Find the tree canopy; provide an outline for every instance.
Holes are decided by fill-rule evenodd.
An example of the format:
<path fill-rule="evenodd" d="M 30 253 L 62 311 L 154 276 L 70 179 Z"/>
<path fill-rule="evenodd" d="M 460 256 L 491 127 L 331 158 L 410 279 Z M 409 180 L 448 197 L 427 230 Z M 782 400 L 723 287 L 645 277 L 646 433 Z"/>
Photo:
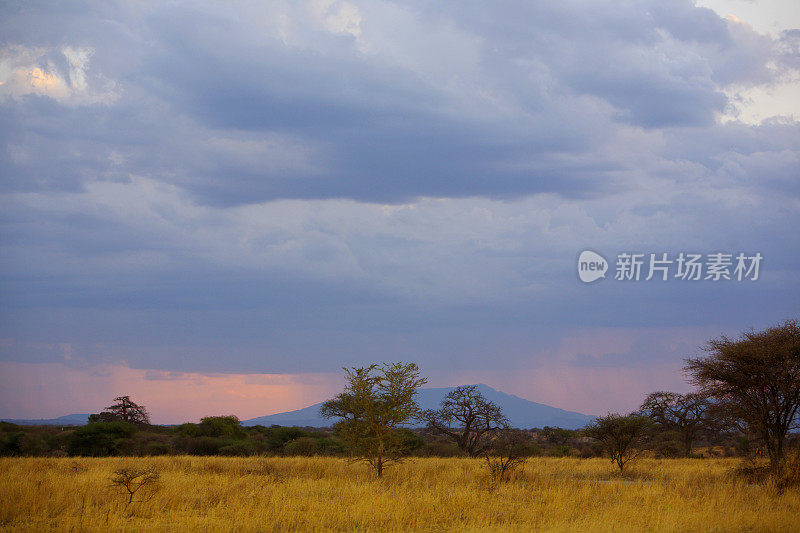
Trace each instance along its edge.
<path fill-rule="evenodd" d="M 344 392 L 323 404 L 319 413 L 324 417 L 341 419 L 334 424 L 335 432 L 349 447 L 354 457 L 368 462 L 380 478 L 387 463 L 400 459 L 408 443 L 407 435 L 403 430 L 406 424 L 418 418 L 420 410 L 415 398 L 418 390 L 427 380 L 419 376 L 419 368 L 415 363 L 393 363 L 380 366 L 375 364 L 365 367 L 345 369 L 347 382 Z"/>
<path fill-rule="evenodd" d="M 783 323 L 759 332 L 751 330 L 735 338 L 725 336 L 709 341 L 705 348 L 706 356 L 687 359 L 685 369 L 691 380 L 705 395 L 718 401 L 731 419 L 739 422 L 740 427 L 754 434 L 766 446 L 772 467 L 777 467 L 783 460 L 786 437 L 790 430 L 798 427 L 798 410 L 800 406 L 800 326 L 796 320 L 788 320 Z"/>
<path fill-rule="evenodd" d="M 708 416 L 709 401 L 703 396 L 695 393 L 683 394 L 671 392 L 658 391 L 649 394 L 641 406 L 641 410 L 656 422 L 666 429 L 674 431 L 681 437 L 684 455 L 688 456 L 691 451 L 697 432 L 709 425 Z"/>
<path fill-rule="evenodd" d="M 583 430 L 586 435 L 600 441 L 605 449 L 621 471 L 627 463 L 637 457 L 643 450 L 648 438 L 648 431 L 652 424 L 649 418 L 638 414 L 623 415 L 612 413 L 603 417 L 599 417 Z"/>
<path fill-rule="evenodd" d="M 109 422 L 120 421 L 138 425 L 146 425 L 150 423 L 149 415 L 145 407 L 137 404 L 131 400 L 129 396 L 119 396 L 114 399 L 114 404 L 105 408 L 105 410 L 98 414 L 92 414 L 89 418 L 89 422 Z"/>
<path fill-rule="evenodd" d="M 439 410 L 427 410 L 422 413 L 422 419 L 428 424 L 428 429 L 446 436 L 456 443 L 459 449 L 473 457 L 483 454 L 490 446 L 491 437 L 501 430 L 508 427 L 508 422 L 500 407 L 488 400 L 478 391 L 475 385 L 469 386 L 459 386 L 445 396 Z"/>

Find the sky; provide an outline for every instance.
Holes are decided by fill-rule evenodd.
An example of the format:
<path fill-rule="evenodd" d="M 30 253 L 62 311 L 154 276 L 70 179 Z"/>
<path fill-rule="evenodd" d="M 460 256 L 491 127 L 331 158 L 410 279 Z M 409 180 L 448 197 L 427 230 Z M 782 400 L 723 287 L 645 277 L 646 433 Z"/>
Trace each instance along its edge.
<path fill-rule="evenodd" d="M 330 398 L 343 388 L 342 367 L 413 360 L 434 387 L 480 382 L 530 400 L 589 414 L 632 411 L 653 390 L 689 391 L 681 367 L 710 339 L 800 316 L 800 8 L 792 1 L 709 0 L 432 2 L 278 0 L 265 2 L 3 2 L 0 8 L 0 418 L 43 418 L 98 411 L 122 393 L 147 406 L 155 423 L 177 423 L 210 415 L 235 414 L 243 419 L 296 409 Z M 617 279 L 619 254 L 668 255 L 667 278 Z M 578 276 L 578 256 L 589 249 L 607 261 L 605 277 L 586 284 Z M 699 280 L 676 278 L 679 254 L 699 254 L 707 270 Z M 730 279 L 704 279 L 713 254 L 731 254 Z M 739 281 L 734 271 L 739 253 L 760 267 Z"/>

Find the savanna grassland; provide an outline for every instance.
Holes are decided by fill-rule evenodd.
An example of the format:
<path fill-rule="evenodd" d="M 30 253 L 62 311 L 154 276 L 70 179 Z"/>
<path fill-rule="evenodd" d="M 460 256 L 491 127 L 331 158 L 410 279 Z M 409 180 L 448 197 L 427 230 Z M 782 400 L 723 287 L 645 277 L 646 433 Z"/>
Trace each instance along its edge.
<path fill-rule="evenodd" d="M 148 458 L 0 458 L 0 527 L 10 531 L 180 530 L 185 531 L 275 531 L 298 530 L 380 531 L 435 530 L 498 531 L 800 531 L 800 492 L 794 490 L 778 495 L 770 485 L 752 485 L 731 473 L 739 461 L 732 459 L 642 459 L 630 465 L 622 476 L 607 459 L 537 458 L 529 460 L 507 483 L 492 483 L 483 460 L 455 458 L 415 458 L 388 469 L 382 479 L 376 479 L 367 466 L 335 458 L 242 458 L 168 456 Z M 116 468 L 154 467 L 160 472 L 159 486 L 148 501 L 130 503 L 110 481 Z"/>

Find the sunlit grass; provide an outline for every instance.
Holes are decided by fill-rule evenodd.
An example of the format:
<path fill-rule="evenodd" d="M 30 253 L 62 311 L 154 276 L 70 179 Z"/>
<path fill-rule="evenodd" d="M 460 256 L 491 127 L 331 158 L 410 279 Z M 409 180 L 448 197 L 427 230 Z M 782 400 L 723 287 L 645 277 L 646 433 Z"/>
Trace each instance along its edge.
<path fill-rule="evenodd" d="M 534 458 L 508 483 L 492 484 L 483 461 L 470 459 L 411 459 L 386 471 L 384 479 L 376 480 L 366 466 L 334 458 L 235 458 L 182 456 L 147 458 L 0 458 L 0 527 L 9 530 L 167 530 L 220 531 L 351 530 L 386 531 L 430 530 L 514 531 L 800 531 L 800 494 L 795 490 L 779 495 L 768 487 L 749 484 L 731 475 L 736 459 L 680 460 L 641 459 L 620 475 L 609 460 Z M 114 470 L 123 467 L 140 468 L 153 465 L 161 472 L 161 488 L 149 501 L 125 505 L 126 499 L 110 485 Z"/>

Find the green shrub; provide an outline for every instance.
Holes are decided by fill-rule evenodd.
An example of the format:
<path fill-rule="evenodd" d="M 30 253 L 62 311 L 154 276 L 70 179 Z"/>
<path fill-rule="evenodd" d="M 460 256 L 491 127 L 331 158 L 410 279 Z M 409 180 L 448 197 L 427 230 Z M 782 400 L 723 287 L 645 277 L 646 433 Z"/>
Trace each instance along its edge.
<path fill-rule="evenodd" d="M 192 455 L 217 455 L 220 449 L 230 443 L 223 439 L 205 436 L 183 439 L 180 446 L 181 450 L 185 453 Z"/>
<path fill-rule="evenodd" d="M 587 443 L 581 443 L 579 447 L 578 455 L 582 458 L 593 458 L 602 457 L 604 453 L 603 445 L 595 441 Z"/>
<path fill-rule="evenodd" d="M 568 445 L 559 445 L 551 447 L 547 451 L 547 456 L 552 457 L 567 457 L 572 455 L 572 447 Z"/>
<path fill-rule="evenodd" d="M 311 436 L 311 433 L 295 427 L 288 427 L 274 426 L 270 427 L 258 426 L 254 426 L 249 429 L 254 440 L 263 444 L 270 453 L 282 453 L 286 444 L 291 441 L 303 437 Z"/>
<path fill-rule="evenodd" d="M 318 454 L 321 448 L 318 439 L 311 437 L 301 437 L 288 442 L 284 446 L 284 454 L 291 456 L 312 456 Z"/>
<path fill-rule="evenodd" d="M 30 432 L 25 434 L 18 440 L 18 447 L 21 454 L 31 456 L 38 456 L 45 455 L 50 449 L 46 441 L 43 433 L 37 432 Z"/>
<path fill-rule="evenodd" d="M 103 422 L 90 424 L 78 428 L 73 431 L 67 445 L 69 455 L 94 456 L 105 456 L 117 454 L 125 444 L 125 440 L 131 437 L 137 430 L 135 425 L 124 422 Z"/>
<path fill-rule="evenodd" d="M 176 427 L 174 431 L 178 434 L 184 436 L 193 437 L 197 437 L 202 436 L 202 431 L 199 425 L 194 423 L 185 423 Z"/>
<path fill-rule="evenodd" d="M 237 439 L 242 439 L 246 437 L 246 433 L 240 424 L 239 420 L 236 416 L 230 415 L 228 416 L 215 416 L 202 418 L 199 425 L 200 433 L 202 436 L 215 437 L 225 437 Z"/>
<path fill-rule="evenodd" d="M 255 454 L 255 450 L 251 443 L 241 442 L 234 442 L 236 443 L 229 444 L 220 448 L 218 454 L 226 456 L 250 456 Z"/>
<path fill-rule="evenodd" d="M 21 455 L 20 445 L 19 447 L 20 441 L 24 435 L 24 431 L 11 431 L 0 434 L 0 455 L 7 456 Z"/>
<path fill-rule="evenodd" d="M 147 442 L 143 449 L 143 455 L 153 456 L 160 455 L 169 455 L 171 451 L 171 447 L 168 442 L 150 441 L 152 442 Z"/>

